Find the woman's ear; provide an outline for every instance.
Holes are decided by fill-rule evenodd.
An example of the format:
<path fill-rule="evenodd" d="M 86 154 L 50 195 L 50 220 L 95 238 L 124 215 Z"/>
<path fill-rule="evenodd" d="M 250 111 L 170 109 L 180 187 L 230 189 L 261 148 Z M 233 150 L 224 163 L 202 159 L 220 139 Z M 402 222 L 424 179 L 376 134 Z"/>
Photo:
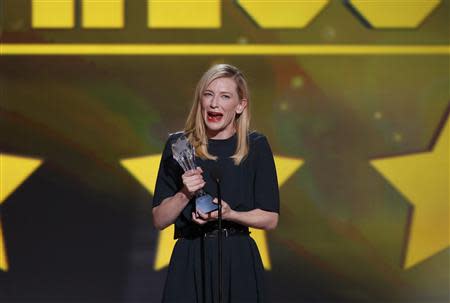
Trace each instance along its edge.
<path fill-rule="evenodd" d="M 239 104 L 238 105 L 236 109 L 236 113 L 239 114 L 241 114 L 247 106 L 248 100 L 244 98 L 245 99 L 241 99 Z"/>

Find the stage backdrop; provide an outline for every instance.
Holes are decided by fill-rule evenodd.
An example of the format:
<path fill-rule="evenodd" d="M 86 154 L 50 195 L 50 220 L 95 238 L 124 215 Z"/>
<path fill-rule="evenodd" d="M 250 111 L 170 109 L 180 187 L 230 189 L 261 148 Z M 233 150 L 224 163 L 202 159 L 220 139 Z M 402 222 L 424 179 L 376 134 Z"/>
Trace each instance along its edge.
<path fill-rule="evenodd" d="M 182 130 L 198 78 L 214 63 L 229 63 L 240 67 L 247 76 L 251 90 L 252 129 L 266 134 L 272 147 L 278 171 L 281 200 L 281 215 L 278 229 L 268 232 L 252 230 L 264 260 L 270 302 L 449 302 L 449 9 L 448 0 L 381 1 L 328 1 L 324 0 L 266 1 L 47 0 L 1 0 L 1 31 L 0 240 L 0 302 L 159 302 L 173 243 L 171 227 L 161 233 L 152 227 L 151 202 L 160 154 L 169 133 Z"/>

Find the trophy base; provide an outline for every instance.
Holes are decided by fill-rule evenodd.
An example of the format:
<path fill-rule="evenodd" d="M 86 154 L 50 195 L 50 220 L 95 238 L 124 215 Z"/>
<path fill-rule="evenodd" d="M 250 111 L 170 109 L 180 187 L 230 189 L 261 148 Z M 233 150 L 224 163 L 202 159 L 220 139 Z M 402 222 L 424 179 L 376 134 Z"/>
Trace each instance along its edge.
<path fill-rule="evenodd" d="M 213 202 L 213 197 L 208 194 L 207 194 L 197 197 L 195 202 L 196 204 L 196 210 L 200 211 L 203 213 L 208 213 L 218 209 L 218 205 L 214 203 Z"/>

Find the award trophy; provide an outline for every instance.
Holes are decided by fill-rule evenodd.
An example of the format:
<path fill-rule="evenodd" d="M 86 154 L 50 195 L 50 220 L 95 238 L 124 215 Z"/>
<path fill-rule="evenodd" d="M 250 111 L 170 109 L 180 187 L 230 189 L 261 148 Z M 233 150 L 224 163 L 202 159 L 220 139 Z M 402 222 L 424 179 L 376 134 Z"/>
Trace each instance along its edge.
<path fill-rule="evenodd" d="M 191 170 L 196 169 L 195 158 L 195 150 L 186 137 L 183 135 L 175 141 L 172 145 L 173 158 L 178 162 L 185 172 Z M 213 201 L 213 197 L 205 192 L 202 188 L 195 193 L 195 205 L 196 209 L 204 213 L 208 213 L 218 209 L 218 205 L 212 202 Z"/>

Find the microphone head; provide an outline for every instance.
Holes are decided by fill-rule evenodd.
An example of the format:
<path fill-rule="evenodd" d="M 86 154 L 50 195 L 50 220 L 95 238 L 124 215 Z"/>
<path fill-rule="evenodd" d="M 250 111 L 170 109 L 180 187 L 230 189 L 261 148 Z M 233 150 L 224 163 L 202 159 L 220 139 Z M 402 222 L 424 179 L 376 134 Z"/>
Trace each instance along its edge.
<path fill-rule="evenodd" d="M 218 166 L 213 166 L 211 170 L 210 169 L 210 174 L 211 178 L 217 182 L 220 182 L 221 176 L 221 172 Z"/>

